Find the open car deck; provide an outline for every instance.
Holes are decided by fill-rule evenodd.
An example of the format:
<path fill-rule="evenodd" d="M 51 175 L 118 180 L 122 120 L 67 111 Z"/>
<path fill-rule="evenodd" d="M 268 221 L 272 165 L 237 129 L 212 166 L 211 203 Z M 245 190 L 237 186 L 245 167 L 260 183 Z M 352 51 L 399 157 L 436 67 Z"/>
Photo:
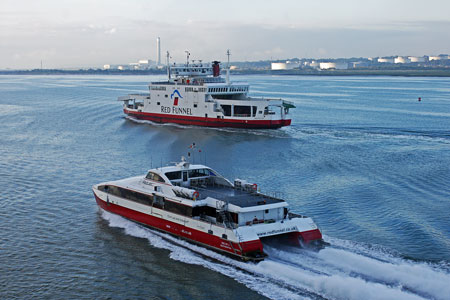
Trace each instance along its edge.
<path fill-rule="evenodd" d="M 224 201 L 229 203 L 243 208 L 247 207 L 284 202 L 286 201 L 275 198 L 255 192 L 246 191 L 229 187 L 214 185 L 209 185 L 205 186 L 198 187 L 200 186 L 191 187 L 199 191 L 200 195 L 200 199 L 204 199 L 209 197 Z"/>

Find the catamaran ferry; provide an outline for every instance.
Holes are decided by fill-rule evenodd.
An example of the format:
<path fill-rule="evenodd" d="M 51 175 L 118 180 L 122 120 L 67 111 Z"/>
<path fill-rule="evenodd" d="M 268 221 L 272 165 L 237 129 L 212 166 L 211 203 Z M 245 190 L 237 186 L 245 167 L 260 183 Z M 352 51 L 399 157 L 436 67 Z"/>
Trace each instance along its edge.
<path fill-rule="evenodd" d="M 278 128 L 292 124 L 288 109 L 295 108 L 292 102 L 280 99 L 258 98 L 248 96 L 249 84 L 244 82 L 231 82 L 229 78 L 229 67 L 226 71 L 226 78 L 220 77 L 220 63 L 215 61 L 210 64 L 205 64 L 200 61 L 189 63 L 189 55 L 185 65 L 168 65 L 168 80 L 149 83 L 149 93 L 143 94 L 131 94 L 119 97 L 118 101 L 123 101 L 123 112 L 133 118 L 160 123 L 174 123 L 188 125 L 215 127 L 258 128 Z"/>
<path fill-rule="evenodd" d="M 322 234 L 311 218 L 290 212 L 284 200 L 263 194 L 259 191 L 257 185 L 237 178 L 233 183 L 222 176 L 216 171 L 204 165 L 192 164 L 183 159 L 175 165 L 152 169 L 145 175 L 97 184 L 92 187 L 97 203 L 102 209 L 122 216 L 128 219 L 219 251 L 247 260 L 261 260 L 268 256 L 264 253 L 262 240 L 274 237 L 280 237 L 282 241 L 294 242 L 298 245 L 322 241 Z"/>

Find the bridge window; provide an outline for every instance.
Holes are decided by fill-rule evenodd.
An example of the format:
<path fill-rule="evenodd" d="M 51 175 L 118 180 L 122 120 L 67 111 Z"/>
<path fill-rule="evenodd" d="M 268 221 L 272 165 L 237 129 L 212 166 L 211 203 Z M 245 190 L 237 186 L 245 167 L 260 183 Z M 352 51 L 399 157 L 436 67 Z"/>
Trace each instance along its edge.
<path fill-rule="evenodd" d="M 151 172 L 149 172 L 146 177 L 146 179 L 148 179 L 158 182 L 165 182 L 165 181 L 162 177 L 155 173 Z"/>

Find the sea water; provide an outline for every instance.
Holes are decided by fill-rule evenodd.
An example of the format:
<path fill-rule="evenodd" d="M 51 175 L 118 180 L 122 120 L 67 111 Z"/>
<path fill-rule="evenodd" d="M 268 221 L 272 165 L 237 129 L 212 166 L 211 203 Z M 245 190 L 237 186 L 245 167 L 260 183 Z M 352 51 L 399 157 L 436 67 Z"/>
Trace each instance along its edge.
<path fill-rule="evenodd" d="M 282 98 L 295 102 L 296 108 L 291 110 L 292 126 L 276 130 L 216 129 L 140 122 L 125 117 L 117 96 L 146 91 L 149 80 L 163 79 L 159 76 L 0 76 L 0 299 L 381 299 L 450 299 L 450 78 L 365 77 L 251 76 L 233 76 L 234 80 L 250 82 L 250 95 L 268 98 Z M 143 174 L 149 169 L 180 160 L 194 141 L 198 149 L 190 154 L 195 163 L 205 163 L 231 180 L 238 177 L 258 184 L 262 192 L 285 198 L 294 212 L 311 216 L 320 227 L 329 246 L 319 251 L 269 244 L 263 245 L 270 258 L 258 263 L 245 263 L 165 234 L 154 231 L 97 208 L 91 189 L 92 184 Z"/>

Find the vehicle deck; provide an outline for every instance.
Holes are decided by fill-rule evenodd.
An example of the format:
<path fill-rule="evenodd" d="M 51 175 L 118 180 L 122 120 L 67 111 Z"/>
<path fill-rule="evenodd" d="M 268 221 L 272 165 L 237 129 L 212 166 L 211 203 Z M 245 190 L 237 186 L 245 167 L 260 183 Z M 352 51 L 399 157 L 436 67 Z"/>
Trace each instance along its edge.
<path fill-rule="evenodd" d="M 279 203 L 284 202 L 284 200 L 279 199 L 268 196 L 263 194 L 236 189 L 230 187 L 211 185 L 199 187 L 192 187 L 200 192 L 200 199 L 204 199 L 209 197 L 224 201 L 229 203 L 243 208 L 261 205 Z"/>

